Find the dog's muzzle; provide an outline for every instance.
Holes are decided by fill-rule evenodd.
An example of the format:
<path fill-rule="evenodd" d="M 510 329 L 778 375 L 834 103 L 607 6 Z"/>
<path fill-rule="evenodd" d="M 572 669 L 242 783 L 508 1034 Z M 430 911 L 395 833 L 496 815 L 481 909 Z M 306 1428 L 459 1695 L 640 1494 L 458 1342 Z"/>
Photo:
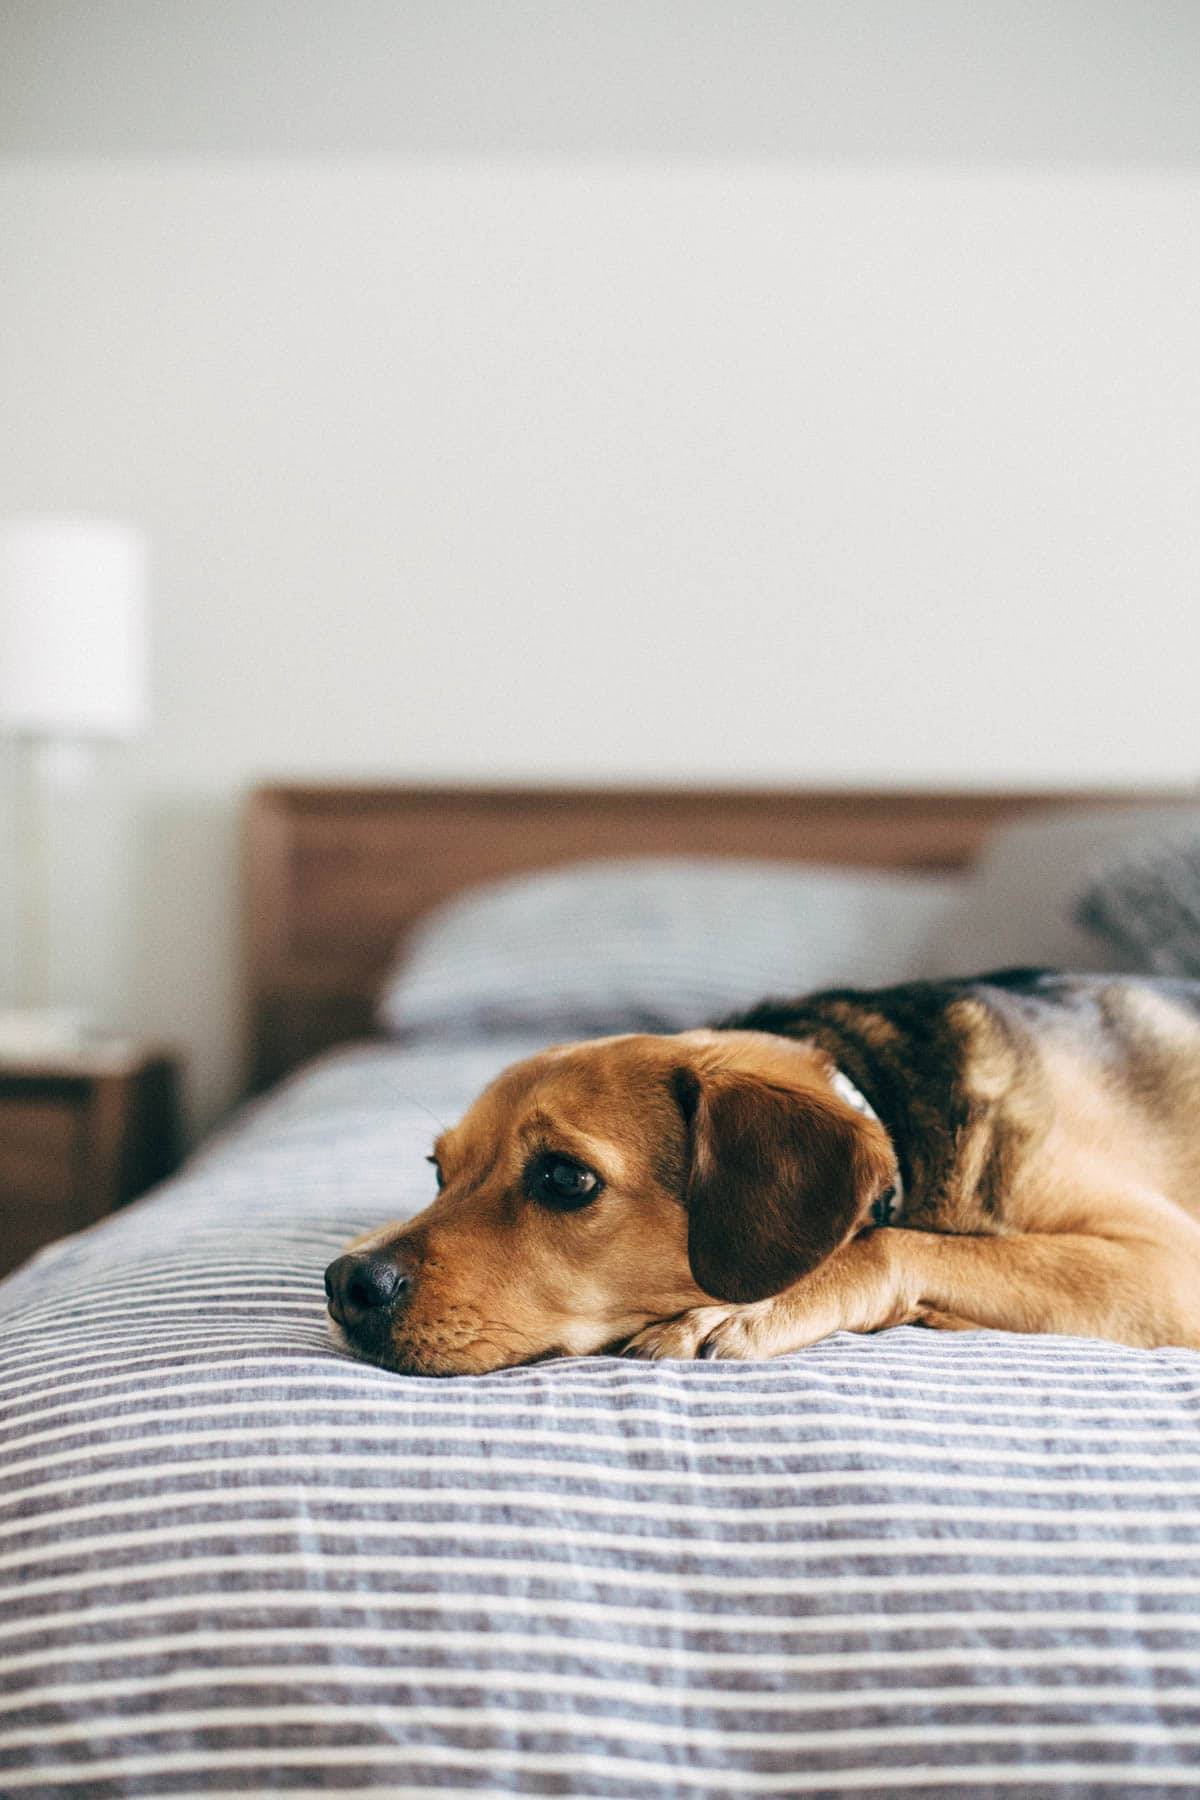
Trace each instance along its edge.
<path fill-rule="evenodd" d="M 355 1347 L 370 1355 L 378 1355 L 386 1349 L 394 1316 L 411 1295 L 412 1274 L 392 1257 L 375 1254 L 348 1254 L 337 1258 L 325 1271 L 325 1285 L 329 1313 Z"/>

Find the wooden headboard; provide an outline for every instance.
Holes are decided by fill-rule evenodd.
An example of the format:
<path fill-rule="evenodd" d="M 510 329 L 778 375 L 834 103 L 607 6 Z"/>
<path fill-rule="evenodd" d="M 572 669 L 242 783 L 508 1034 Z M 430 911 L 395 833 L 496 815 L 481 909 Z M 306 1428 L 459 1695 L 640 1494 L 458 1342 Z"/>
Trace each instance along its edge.
<path fill-rule="evenodd" d="M 372 1009 L 380 980 L 405 934 L 431 907 L 479 880 L 593 856 L 684 854 L 744 856 L 927 870 L 962 867 L 995 825 L 1036 810 L 1122 803 L 1164 795 L 647 790 L 491 789 L 275 785 L 257 790 L 250 800 L 247 835 L 250 1084 L 260 1090 L 300 1062 L 340 1042 L 373 1034 Z"/>

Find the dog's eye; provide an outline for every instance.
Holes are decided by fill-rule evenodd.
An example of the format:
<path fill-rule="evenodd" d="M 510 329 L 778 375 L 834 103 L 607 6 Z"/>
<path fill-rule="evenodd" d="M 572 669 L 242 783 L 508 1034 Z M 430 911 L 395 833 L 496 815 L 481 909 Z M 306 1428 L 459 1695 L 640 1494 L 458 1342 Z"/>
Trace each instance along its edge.
<path fill-rule="evenodd" d="M 436 1181 L 436 1185 L 439 1191 L 444 1187 L 444 1179 L 440 1165 L 436 1156 L 430 1155 L 426 1159 L 434 1168 Z"/>
<path fill-rule="evenodd" d="M 556 1210 L 574 1210 L 594 1199 L 601 1186 L 599 1177 L 584 1165 L 553 1154 L 536 1159 L 528 1171 L 530 1192 L 537 1201 Z"/>

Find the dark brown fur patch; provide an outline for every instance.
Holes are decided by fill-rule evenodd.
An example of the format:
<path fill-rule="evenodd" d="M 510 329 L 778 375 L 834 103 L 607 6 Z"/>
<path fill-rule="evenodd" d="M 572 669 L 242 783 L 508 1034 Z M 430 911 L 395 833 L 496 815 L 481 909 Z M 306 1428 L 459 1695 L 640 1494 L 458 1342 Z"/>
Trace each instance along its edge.
<path fill-rule="evenodd" d="M 692 1070 L 680 1069 L 674 1077 L 674 1090 L 689 1127 L 689 1164 L 683 1194 L 688 1220 L 688 1253 L 693 1275 L 703 1291 L 723 1300 L 750 1302 L 778 1293 L 824 1261 L 869 1214 L 872 1205 L 894 1181 L 894 1164 L 883 1129 L 831 1093 L 813 1086 L 782 1086 L 740 1070 L 719 1071 L 699 1080 Z"/>

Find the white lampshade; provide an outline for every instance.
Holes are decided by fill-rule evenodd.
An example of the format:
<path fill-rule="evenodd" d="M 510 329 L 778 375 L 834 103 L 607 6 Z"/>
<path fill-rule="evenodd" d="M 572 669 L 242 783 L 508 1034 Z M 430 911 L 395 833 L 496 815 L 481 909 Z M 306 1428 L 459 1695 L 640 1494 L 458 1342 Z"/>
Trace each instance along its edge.
<path fill-rule="evenodd" d="M 127 524 L 99 519 L 29 518 L 0 521 L 0 732 L 55 738 L 130 738 L 145 726 L 148 707 L 148 548 L 143 534 Z"/>

